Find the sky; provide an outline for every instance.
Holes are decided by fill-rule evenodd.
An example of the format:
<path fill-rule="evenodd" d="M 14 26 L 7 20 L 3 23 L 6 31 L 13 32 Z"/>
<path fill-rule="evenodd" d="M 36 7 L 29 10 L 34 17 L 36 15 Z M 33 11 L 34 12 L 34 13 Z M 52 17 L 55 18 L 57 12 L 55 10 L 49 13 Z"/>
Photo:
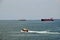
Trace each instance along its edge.
<path fill-rule="evenodd" d="M 33 20 L 45 18 L 49 18 L 60 19 L 60 14 L 59 16 L 60 12 L 60 0 L 0 0 L 0 20 L 13 20 L 24 19 Z"/>

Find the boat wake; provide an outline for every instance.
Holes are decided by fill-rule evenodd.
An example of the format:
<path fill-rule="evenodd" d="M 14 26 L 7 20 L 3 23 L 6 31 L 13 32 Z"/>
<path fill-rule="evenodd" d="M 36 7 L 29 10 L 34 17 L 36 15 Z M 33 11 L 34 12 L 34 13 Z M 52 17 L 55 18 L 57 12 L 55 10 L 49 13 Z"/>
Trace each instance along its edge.
<path fill-rule="evenodd" d="M 26 33 L 30 33 L 33 34 L 31 33 L 42 34 L 60 34 L 60 32 L 56 32 L 44 31 L 30 31 L 26 32 L 7 32 L 11 34 L 15 34 Z"/>
<path fill-rule="evenodd" d="M 60 34 L 59 32 L 55 32 L 43 31 L 28 31 L 28 33 L 38 33 L 42 34 L 40 33 L 45 34 Z"/>
<path fill-rule="evenodd" d="M 44 34 L 42 33 L 47 34 L 60 34 L 59 32 L 53 32 L 46 30 L 48 31 L 31 31 L 25 28 L 24 27 L 21 31 L 21 32 L 26 33 L 38 33 L 42 34 L 40 33 Z"/>
<path fill-rule="evenodd" d="M 45 31 L 30 31 L 26 32 L 8 32 L 9 36 L 17 36 L 15 37 L 19 36 L 46 36 L 46 34 L 51 35 L 49 34 L 54 35 L 60 35 L 60 33 L 59 32 L 55 32 Z M 42 35 L 40 35 L 40 34 L 41 34 Z"/>

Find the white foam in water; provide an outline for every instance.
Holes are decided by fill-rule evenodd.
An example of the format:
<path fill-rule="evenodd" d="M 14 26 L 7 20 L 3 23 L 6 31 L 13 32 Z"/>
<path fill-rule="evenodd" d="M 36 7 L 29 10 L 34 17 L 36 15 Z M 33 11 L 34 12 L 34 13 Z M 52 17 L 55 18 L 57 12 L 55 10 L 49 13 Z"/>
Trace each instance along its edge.
<path fill-rule="evenodd" d="M 26 33 L 37 33 L 42 34 L 40 33 L 45 34 L 60 34 L 59 32 L 55 32 L 43 31 L 29 31 Z M 21 33 L 19 32 L 7 32 L 10 33 Z"/>
<path fill-rule="evenodd" d="M 38 34 L 60 34 L 59 32 L 55 32 L 43 31 L 28 31 L 28 32 L 23 32 L 23 33 L 23 34 L 20 34 L 20 32 L 8 32 L 13 34 L 10 34 L 10 36 L 40 36 Z M 37 34 L 33 34 L 33 33 L 37 33 Z M 32 34 L 28 34 L 27 33 L 30 33 Z M 24 33 L 25 33 L 27 34 L 25 34 Z"/>
<path fill-rule="evenodd" d="M 43 33 L 47 34 L 45 33 L 50 34 L 60 34 L 59 32 L 55 32 L 43 31 L 27 31 L 30 33 Z"/>

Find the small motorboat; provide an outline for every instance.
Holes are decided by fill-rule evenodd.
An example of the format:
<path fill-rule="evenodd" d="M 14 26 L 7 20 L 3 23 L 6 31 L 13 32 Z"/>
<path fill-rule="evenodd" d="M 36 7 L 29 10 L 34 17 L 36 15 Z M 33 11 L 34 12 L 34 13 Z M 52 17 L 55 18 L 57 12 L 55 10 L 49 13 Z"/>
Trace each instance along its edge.
<path fill-rule="evenodd" d="M 28 29 L 24 28 L 20 31 L 23 32 L 28 32 Z"/>

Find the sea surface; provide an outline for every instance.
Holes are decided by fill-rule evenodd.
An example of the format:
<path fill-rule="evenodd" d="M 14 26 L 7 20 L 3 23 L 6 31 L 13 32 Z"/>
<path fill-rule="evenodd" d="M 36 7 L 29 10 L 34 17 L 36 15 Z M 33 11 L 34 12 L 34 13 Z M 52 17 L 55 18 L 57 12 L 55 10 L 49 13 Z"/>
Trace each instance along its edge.
<path fill-rule="evenodd" d="M 56 19 L 53 21 L 48 21 L 34 20 L 29 20 L 25 21 L 13 20 L 0 20 L 0 40 L 60 40 L 60 19 Z M 29 29 L 29 32 L 21 32 L 22 27 L 23 28 L 25 28 Z"/>

